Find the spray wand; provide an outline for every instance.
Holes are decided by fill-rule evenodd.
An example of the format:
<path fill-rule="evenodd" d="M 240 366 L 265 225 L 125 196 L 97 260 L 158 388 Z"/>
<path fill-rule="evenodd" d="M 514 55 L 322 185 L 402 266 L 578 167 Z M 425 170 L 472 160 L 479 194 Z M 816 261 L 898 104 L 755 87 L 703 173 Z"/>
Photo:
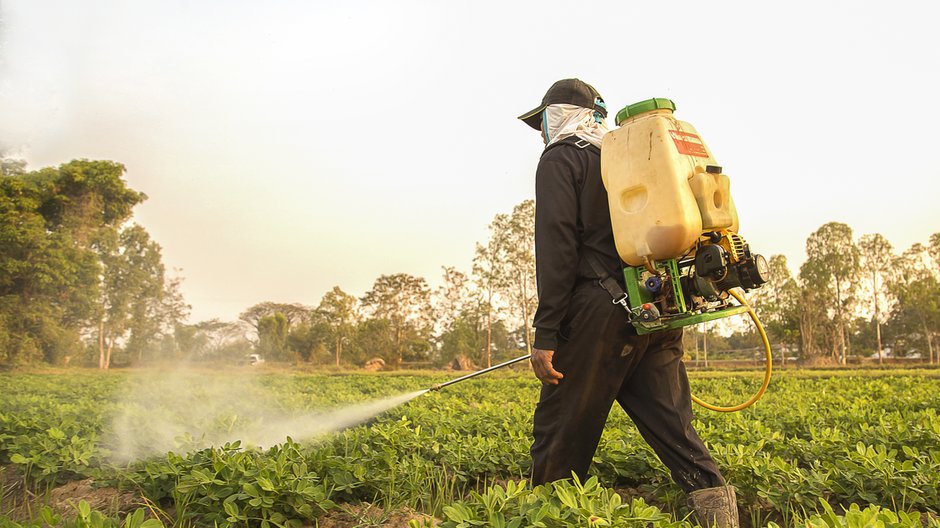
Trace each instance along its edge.
<path fill-rule="evenodd" d="M 438 390 L 446 386 L 478 376 L 486 373 L 530 358 L 531 354 L 529 354 L 509 360 L 505 362 L 472 373 L 446 382 L 433 385 L 429 390 L 434 391 Z"/>

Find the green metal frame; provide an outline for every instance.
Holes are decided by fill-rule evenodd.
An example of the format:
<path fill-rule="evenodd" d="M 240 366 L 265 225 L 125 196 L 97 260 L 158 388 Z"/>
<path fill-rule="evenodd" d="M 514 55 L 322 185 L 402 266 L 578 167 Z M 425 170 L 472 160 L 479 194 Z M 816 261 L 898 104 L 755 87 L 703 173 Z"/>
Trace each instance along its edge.
<path fill-rule="evenodd" d="M 681 283 L 679 279 L 679 271 L 676 259 L 671 259 L 666 261 L 666 266 L 660 266 L 668 268 L 674 294 L 679 312 L 685 314 L 688 310 L 687 305 L 681 287 Z"/>
<path fill-rule="evenodd" d="M 644 268 L 632 267 L 623 268 L 628 299 L 631 310 L 640 307 L 643 303 L 652 302 L 652 297 L 645 288 L 641 290 L 640 285 L 641 282 L 639 270 Z"/>
<path fill-rule="evenodd" d="M 657 263 L 657 268 L 667 272 L 670 279 L 670 285 L 665 287 L 672 287 L 680 314 L 661 317 L 656 323 L 644 323 L 635 318 L 631 321 L 639 335 L 649 334 L 653 332 L 683 327 L 740 314 L 748 312 L 746 306 L 730 306 L 713 311 L 697 313 L 691 312 L 682 291 L 677 259 L 671 259 Z M 634 315 L 638 315 L 644 303 L 651 303 L 654 299 L 642 284 L 642 274 L 646 267 L 626 267 L 623 269 L 628 299 L 629 309 Z"/>
<path fill-rule="evenodd" d="M 731 306 L 726 308 L 721 309 L 711 312 L 697 313 L 689 313 L 661 319 L 661 324 L 657 325 L 647 325 L 638 321 L 632 322 L 637 331 L 638 335 L 642 335 L 658 331 L 673 329 L 693 325 L 744 313 L 748 312 L 746 306 Z"/>

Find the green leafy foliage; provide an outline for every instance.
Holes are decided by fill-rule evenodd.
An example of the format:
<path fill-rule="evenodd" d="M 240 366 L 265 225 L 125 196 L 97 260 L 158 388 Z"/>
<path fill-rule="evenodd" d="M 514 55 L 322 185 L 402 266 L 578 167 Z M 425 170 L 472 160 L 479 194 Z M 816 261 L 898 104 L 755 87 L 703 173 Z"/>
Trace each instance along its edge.
<path fill-rule="evenodd" d="M 72 479 L 91 477 L 104 484 L 136 490 L 159 508 L 174 511 L 179 525 L 256 526 L 308 526 L 327 511 L 361 503 L 378 503 L 387 509 L 408 508 L 436 517 L 446 526 L 689 526 L 684 496 L 622 410 L 613 409 L 588 478 L 532 488 L 524 483 L 529 471 L 530 421 L 539 386 L 530 376 L 501 372 L 423 396 L 359 426 L 314 438 L 288 439 L 265 451 L 236 441 L 210 448 L 193 448 L 193 438 L 180 438 L 175 452 L 121 466 L 109 461 L 112 441 L 108 426 L 121 407 L 122 383 L 136 378 L 121 376 L 0 374 L 0 464 L 16 466 L 34 489 L 41 490 Z M 929 371 L 788 372 L 777 376 L 763 400 L 742 413 L 699 412 L 695 424 L 729 482 L 737 486 L 741 513 L 755 525 L 808 526 L 914 526 L 914 519 L 929 524 L 940 503 L 940 421 L 934 401 L 940 390 L 940 378 Z M 444 380 L 442 376 L 367 375 L 270 375 L 258 379 L 276 407 L 301 415 L 412 391 Z M 727 403 L 741 400 L 755 390 L 761 379 L 755 373 L 699 375 L 692 380 L 694 393 L 712 402 Z M 229 427 L 239 416 L 202 423 L 206 430 Z M 145 427 L 150 410 L 140 405 L 135 427 Z"/>
<path fill-rule="evenodd" d="M 935 518 L 924 518 L 918 513 L 895 512 L 875 506 L 870 506 L 862 510 L 857 504 L 853 504 L 841 515 L 837 515 L 830 504 L 821 500 L 822 513 L 817 513 L 812 515 L 804 521 L 803 526 L 810 528 L 933 528 L 940 527 L 940 519 Z M 767 524 L 769 528 L 780 528 L 776 523 L 772 522 Z"/>
<path fill-rule="evenodd" d="M 625 503 L 619 494 L 607 488 L 600 486 L 596 477 L 591 477 L 583 484 L 575 477 L 572 481 L 564 480 L 530 489 L 522 482 L 508 482 L 505 486 L 499 485 L 493 486 L 481 493 L 472 492 L 469 500 L 456 502 L 444 508 L 445 521 L 440 525 L 445 528 L 467 528 L 473 526 L 484 526 L 501 528 L 546 527 L 556 526 L 617 527 L 654 525 L 660 527 L 683 527 L 692 526 L 686 521 L 671 521 L 671 516 L 637 498 Z"/>
<path fill-rule="evenodd" d="M 170 462 L 177 477 L 175 486 L 171 491 L 176 504 L 184 508 L 178 512 L 179 517 L 192 519 L 199 524 L 211 524 L 222 527 L 250 524 L 271 525 L 281 527 L 300 527 L 303 520 L 311 520 L 331 506 L 330 491 L 316 474 L 310 471 L 297 444 L 289 440 L 265 453 L 240 450 L 238 442 L 193 453 L 184 458 L 171 457 Z"/>
<path fill-rule="evenodd" d="M 164 524 L 158 519 L 152 517 L 148 518 L 149 511 L 140 507 L 122 518 L 110 517 L 92 509 L 86 501 L 82 500 L 75 507 L 75 516 L 67 517 L 54 513 L 52 509 L 47 506 L 42 507 L 36 519 L 20 523 L 0 517 L 0 528 L 163 528 Z"/>
<path fill-rule="evenodd" d="M 115 342 L 130 334 L 127 347 L 140 358 L 144 349 L 160 335 L 160 328 L 180 319 L 185 307 L 172 282 L 166 281 L 159 247 L 140 226 L 124 226 L 134 207 L 146 199 L 145 195 L 129 188 L 123 178 L 125 166 L 111 161 L 77 160 L 27 173 L 22 166 L 5 162 L 0 177 L 0 366 L 45 362 L 50 364 L 81 362 L 82 338 L 93 334 L 99 344 L 100 366 L 107 369 Z"/>

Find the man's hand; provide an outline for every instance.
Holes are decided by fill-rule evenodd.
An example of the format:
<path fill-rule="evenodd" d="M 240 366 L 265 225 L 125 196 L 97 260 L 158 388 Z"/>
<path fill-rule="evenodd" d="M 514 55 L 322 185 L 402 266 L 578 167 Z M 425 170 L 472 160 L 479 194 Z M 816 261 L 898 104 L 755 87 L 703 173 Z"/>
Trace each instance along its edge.
<path fill-rule="evenodd" d="M 565 376 L 553 368 L 552 363 L 552 358 L 555 351 L 538 349 L 533 348 L 530 360 L 537 378 L 544 383 L 549 384 L 557 385 L 559 381 Z"/>

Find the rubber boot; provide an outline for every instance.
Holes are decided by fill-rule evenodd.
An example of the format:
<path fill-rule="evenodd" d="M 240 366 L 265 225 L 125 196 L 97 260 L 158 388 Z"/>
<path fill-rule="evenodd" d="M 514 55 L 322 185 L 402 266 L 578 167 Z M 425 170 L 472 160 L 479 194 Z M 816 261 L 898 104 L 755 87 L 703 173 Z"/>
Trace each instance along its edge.
<path fill-rule="evenodd" d="M 700 489 L 690 492 L 688 498 L 688 506 L 693 510 L 700 525 L 704 527 L 731 528 L 739 528 L 739 521 L 735 491 L 731 485 Z"/>

